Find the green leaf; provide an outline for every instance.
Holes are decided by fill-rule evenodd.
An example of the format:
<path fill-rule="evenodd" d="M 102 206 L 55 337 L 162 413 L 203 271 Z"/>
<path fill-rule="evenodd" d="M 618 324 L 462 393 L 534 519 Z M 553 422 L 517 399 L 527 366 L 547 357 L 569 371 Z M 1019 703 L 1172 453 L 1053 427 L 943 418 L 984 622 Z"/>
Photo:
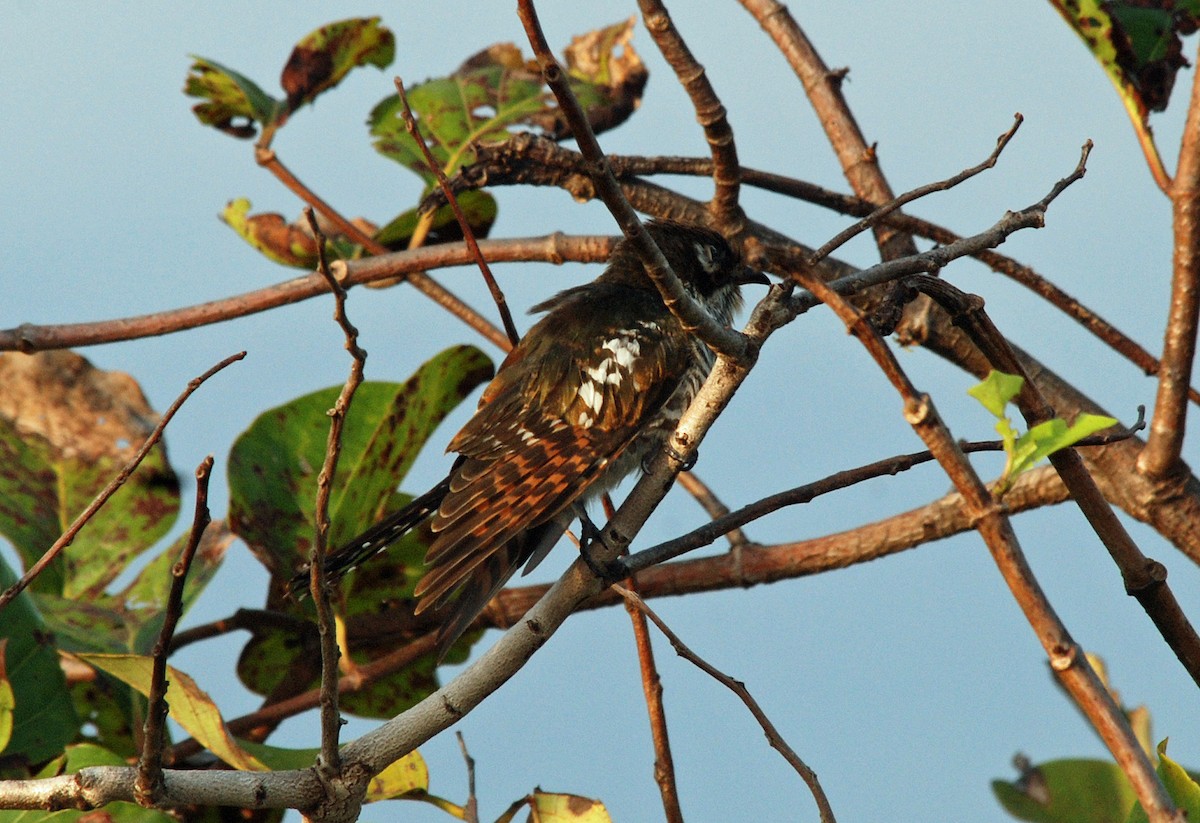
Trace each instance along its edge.
<path fill-rule="evenodd" d="M 475 161 L 474 143 L 488 144 L 506 141 L 516 126 L 533 127 L 560 139 L 568 132 L 552 95 L 545 89 L 535 63 L 527 62 L 515 45 L 507 43 L 492 46 L 467 59 L 453 74 L 411 87 L 406 94 L 422 135 L 446 176 Z M 633 19 L 574 38 L 565 60 L 572 86 L 597 133 L 620 124 L 636 109 L 648 74 L 629 43 L 633 32 Z M 391 95 L 375 107 L 367 121 L 377 150 L 420 175 L 429 188 L 436 181 L 419 147 L 407 131 L 397 95 Z"/>
<path fill-rule="evenodd" d="M 1030 468 L 1041 459 L 1070 446 L 1082 439 L 1117 424 L 1117 420 L 1110 417 L 1080 413 L 1073 424 L 1068 426 L 1064 420 L 1057 418 L 1040 423 L 1018 439 L 1017 446 L 1017 457 L 1013 462 L 1011 473 L 1013 477 Z"/>
<path fill-rule="evenodd" d="M 158 420 L 135 381 L 128 374 L 98 370 L 85 359 L 67 350 L 32 354 L 0 354 L 0 489 L 0 532 L 9 537 L 27 567 L 34 563 L 117 474 L 142 444 Z M 96 513 L 54 563 L 33 584 L 31 589 L 85 600 L 94 599 L 136 557 L 167 533 L 179 511 L 179 486 L 161 441 L 124 485 Z"/>
<path fill-rule="evenodd" d="M 486 192 L 477 190 L 467 190 L 455 196 L 476 237 L 486 236 L 497 216 L 498 207 L 494 198 Z M 391 249 L 405 249 L 416 228 L 422 210 L 418 207 L 403 212 L 379 230 L 374 239 Z M 431 245 L 462 240 L 463 234 L 451 206 L 447 204 L 435 209 L 427 241 Z"/>
<path fill-rule="evenodd" d="M 474 347 L 462 346 L 446 350 L 426 363 L 404 384 L 366 382 L 357 391 L 343 430 L 343 448 L 331 492 L 331 546 L 339 545 L 376 520 L 395 485 L 402 480 L 427 438 L 445 415 L 493 371 L 489 359 Z M 230 525 L 274 575 L 287 578 L 306 557 L 313 537 L 317 474 L 324 459 L 329 423 L 326 413 L 334 404 L 341 387 L 330 387 L 263 413 L 236 441 L 229 458 Z"/>
<path fill-rule="evenodd" d="M 1131 114 L 1145 124 L 1147 110 L 1162 111 L 1167 106 L 1177 72 L 1188 64 L 1182 53 L 1182 37 L 1195 32 L 1200 22 L 1200 7 L 1194 2 L 1164 2 L 1149 4 L 1141 0 L 1050 0 L 1052 4 L 1083 40 L 1108 75 Z"/>
<path fill-rule="evenodd" d="M 379 25 L 380 17 L 349 19 L 325 25 L 306 36 L 297 43 L 282 72 L 281 85 L 287 95 L 288 107 L 292 111 L 307 103 L 311 103 L 319 94 L 337 85 L 353 69 L 359 66 L 373 65 L 381 69 L 386 68 L 394 60 L 395 48 L 394 37 L 391 31 Z"/>
<path fill-rule="evenodd" d="M 993 792 L 1006 811 L 1017 819 L 1039 823 L 1123 823 L 1135 801 L 1133 790 L 1124 774 L 1116 764 L 1106 761 L 1079 759 L 1065 759 L 1048 762 L 1034 768 L 1020 780 L 1013 782 L 998 780 L 992 782 Z"/>
<path fill-rule="evenodd" d="M 239 138 L 250 139 L 257 133 L 256 123 L 262 126 L 276 126 L 278 121 L 286 117 L 287 110 L 284 102 L 273 98 L 247 77 L 214 61 L 193 55 L 194 62 L 185 81 L 184 94 L 193 97 L 202 98 L 206 101 L 193 106 L 193 111 L 200 122 Z"/>
<path fill-rule="evenodd" d="M 1166 756 L 1167 740 L 1165 739 L 1158 744 L 1157 750 L 1159 763 L 1156 771 L 1178 809 L 1185 812 L 1188 820 L 1200 820 L 1200 783 L 1176 762 Z M 1128 818 L 1128 823 L 1148 823 L 1148 816 L 1139 802 L 1133 808 Z"/>
<path fill-rule="evenodd" d="M 1024 382 L 1022 377 L 992 370 L 984 381 L 969 389 L 967 393 L 978 401 L 994 416 L 998 418 L 1004 418 L 1006 406 L 1019 394 Z"/>
<path fill-rule="evenodd" d="M 28 765 L 41 763 L 59 754 L 78 731 L 78 722 L 50 634 L 37 611 L 30 595 L 26 590 L 5 607 L 0 624 L 0 671 L 9 673 L 3 682 L 8 696 L 3 701 L 9 704 L 7 739 L 0 746 L 3 757 Z M 18 579 L 0 556 L 0 591 L 7 589 Z"/>
<path fill-rule="evenodd" d="M 240 747 L 228 731 L 218 709 L 209 696 L 185 673 L 168 666 L 167 671 L 168 688 L 166 698 L 170 716 L 198 741 L 224 762 L 237 769 L 259 771 L 267 771 L 267 767 Z M 151 658 L 137 655 L 80 654 L 79 658 L 126 683 L 144 696 L 149 695 L 153 662 Z"/>

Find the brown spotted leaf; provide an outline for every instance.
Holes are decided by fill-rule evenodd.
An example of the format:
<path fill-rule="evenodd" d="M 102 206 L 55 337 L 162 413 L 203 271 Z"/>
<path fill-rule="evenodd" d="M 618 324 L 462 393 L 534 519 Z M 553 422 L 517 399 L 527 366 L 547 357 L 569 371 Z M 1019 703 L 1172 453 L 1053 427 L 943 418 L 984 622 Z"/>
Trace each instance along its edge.
<path fill-rule="evenodd" d="M 282 72 L 281 85 L 287 95 L 289 111 L 294 111 L 301 106 L 314 100 L 317 95 L 337 85 L 353 69 L 359 66 L 373 65 L 381 69 L 386 68 L 394 60 L 395 48 L 394 36 L 390 30 L 379 25 L 380 17 L 350 19 L 328 24 L 312 32 L 297 43 Z"/>
<path fill-rule="evenodd" d="M 299 218 L 289 223 L 278 213 L 250 214 L 251 202 L 244 198 L 238 198 L 229 202 L 219 218 L 248 243 L 269 259 L 280 264 L 308 270 L 314 269 L 318 263 L 317 245 L 306 218 Z M 328 242 L 327 253 L 333 259 L 351 260 L 363 257 L 363 248 L 318 218 L 318 223 Z M 379 231 L 376 226 L 361 218 L 355 218 L 351 223 L 369 237 Z"/>
<path fill-rule="evenodd" d="M 507 140 L 515 127 L 533 127 L 559 139 L 568 135 L 565 122 L 535 65 L 525 59 L 515 45 L 504 43 L 491 46 L 468 59 L 452 75 L 427 81 L 408 89 L 408 97 L 420 131 L 447 177 L 475 159 L 473 144 L 491 144 Z M 572 87 L 597 132 L 622 124 L 638 105 L 648 74 L 630 43 L 634 24 L 632 19 L 575 38 L 565 57 Z M 407 131 L 398 97 L 392 94 L 375 107 L 368 121 L 377 150 L 417 173 L 430 185 L 435 181 L 420 149 Z"/>
<path fill-rule="evenodd" d="M 36 561 L 112 479 L 142 445 L 158 420 L 132 376 L 96 369 L 84 358 L 67 350 L 32 354 L 0 353 L 0 491 L 0 531 L 11 540 L 26 566 Z M 32 584 L 37 591 L 84 599 L 95 598 L 137 556 L 154 544 L 172 525 L 179 510 L 179 484 L 160 441 L 137 470 L 84 527 L 56 561 Z"/>
<path fill-rule="evenodd" d="M 1196 31 L 1200 23 L 1200 0 L 1050 0 L 1051 4 L 1081 37 L 1109 76 L 1135 123 L 1144 128 L 1149 111 L 1163 111 L 1167 106 L 1177 72 L 1188 63 L 1183 56 L 1181 38 Z"/>

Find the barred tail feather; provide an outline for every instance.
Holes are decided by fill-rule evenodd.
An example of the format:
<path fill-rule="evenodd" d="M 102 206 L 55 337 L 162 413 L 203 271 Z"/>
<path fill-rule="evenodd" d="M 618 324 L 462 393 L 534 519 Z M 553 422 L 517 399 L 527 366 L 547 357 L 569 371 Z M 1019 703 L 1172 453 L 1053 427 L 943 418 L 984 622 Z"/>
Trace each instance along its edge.
<path fill-rule="evenodd" d="M 450 488 L 448 478 L 412 501 L 404 508 L 392 514 L 355 538 L 330 553 L 326 558 L 325 571 L 328 579 L 333 583 L 379 552 L 384 550 L 403 535 L 423 522 L 434 514 Z M 292 578 L 289 587 L 290 593 L 296 597 L 302 597 L 308 592 L 309 576 L 306 569 Z"/>

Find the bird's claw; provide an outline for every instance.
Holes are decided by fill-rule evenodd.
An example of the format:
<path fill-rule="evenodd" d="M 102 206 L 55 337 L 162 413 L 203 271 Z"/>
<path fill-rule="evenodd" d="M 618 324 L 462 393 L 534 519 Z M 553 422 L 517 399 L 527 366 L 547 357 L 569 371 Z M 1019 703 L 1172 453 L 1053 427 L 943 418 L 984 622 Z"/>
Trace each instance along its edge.
<path fill-rule="evenodd" d="M 607 548 L 600 530 L 585 514 L 581 518 L 580 541 L 580 555 L 586 565 L 605 585 L 611 584 L 628 576 L 623 563 L 619 558 L 603 561 L 594 556 L 593 550 L 597 547 L 603 549 Z"/>

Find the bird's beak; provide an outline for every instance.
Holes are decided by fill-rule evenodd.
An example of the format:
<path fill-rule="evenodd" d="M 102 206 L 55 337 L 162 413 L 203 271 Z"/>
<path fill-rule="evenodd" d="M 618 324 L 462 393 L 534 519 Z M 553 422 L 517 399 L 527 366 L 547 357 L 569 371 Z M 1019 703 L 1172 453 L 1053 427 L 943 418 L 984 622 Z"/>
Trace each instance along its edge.
<path fill-rule="evenodd" d="M 738 272 L 734 279 L 736 284 L 741 285 L 757 284 L 770 286 L 771 282 L 764 273 L 756 269 L 743 265 Z"/>

